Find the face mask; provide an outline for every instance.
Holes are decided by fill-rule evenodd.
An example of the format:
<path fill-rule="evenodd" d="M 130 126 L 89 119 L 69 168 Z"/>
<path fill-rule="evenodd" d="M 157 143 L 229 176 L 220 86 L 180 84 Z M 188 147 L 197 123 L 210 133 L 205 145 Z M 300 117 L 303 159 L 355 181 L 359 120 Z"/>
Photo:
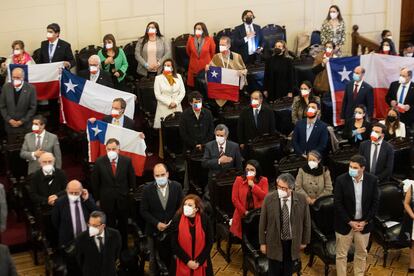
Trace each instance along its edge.
<path fill-rule="evenodd" d="M 53 33 L 49 32 L 47 32 L 46 36 L 49 41 L 52 40 L 53 36 L 54 36 Z"/>
<path fill-rule="evenodd" d="M 288 195 L 289 194 L 285 191 L 280 189 L 276 190 L 278 191 L 278 194 L 279 198 L 286 198 Z"/>
<path fill-rule="evenodd" d="M 392 36 L 388 36 L 387 39 L 392 40 L 393 37 Z"/>
<path fill-rule="evenodd" d="M 358 176 L 358 169 L 349 168 L 349 175 L 354 178 Z"/>
<path fill-rule="evenodd" d="M 107 155 L 110 161 L 116 160 L 118 156 L 118 153 L 115 151 L 111 151 L 113 150 L 109 151 L 108 150 Z"/>
<path fill-rule="evenodd" d="M 253 18 L 251 17 L 246 17 L 245 20 L 246 24 L 250 24 L 249 25 L 253 22 Z"/>
<path fill-rule="evenodd" d="M 184 205 L 183 208 L 183 214 L 187 217 L 188 217 L 192 216 L 194 212 L 194 208 L 190 206 L 186 205 Z"/>
<path fill-rule="evenodd" d="M 333 48 L 327 47 L 326 50 L 327 53 L 331 53 L 333 50 Z"/>
<path fill-rule="evenodd" d="M 81 195 L 74 195 L 68 194 L 68 196 L 69 200 L 73 202 L 79 200 L 80 196 Z"/>
<path fill-rule="evenodd" d="M 399 79 L 399 83 L 404 84 L 406 83 L 406 78 L 402 76 L 400 76 Z"/>
<path fill-rule="evenodd" d="M 201 102 L 199 103 L 194 103 L 193 105 L 193 109 L 198 112 L 199 111 L 202 109 L 202 103 Z"/>
<path fill-rule="evenodd" d="M 383 51 L 386 52 L 390 51 L 390 46 L 383 46 Z"/>
<path fill-rule="evenodd" d="M 32 131 L 35 133 L 39 133 L 40 127 L 37 125 L 32 125 Z"/>
<path fill-rule="evenodd" d="M 338 15 L 338 13 L 336 12 L 330 12 L 330 18 L 332 19 L 336 19 Z"/>
<path fill-rule="evenodd" d="M 396 121 L 397 119 L 397 117 L 393 116 L 387 116 L 387 120 L 392 123 Z"/>
<path fill-rule="evenodd" d="M 217 136 L 216 135 L 216 139 L 217 143 L 221 145 L 222 143 L 223 145 L 225 141 L 225 137 Z"/>
<path fill-rule="evenodd" d="M 219 46 L 219 50 L 221 53 L 227 51 L 228 50 L 227 46 L 221 45 Z"/>
<path fill-rule="evenodd" d="M 113 48 L 113 44 L 111 43 L 107 43 L 105 46 L 106 49 L 112 49 Z"/>
<path fill-rule="evenodd" d="M 148 28 L 148 34 L 154 35 L 154 33 L 155 35 L 157 31 L 156 28 Z"/>
<path fill-rule="evenodd" d="M 301 89 L 301 94 L 304 98 L 305 97 L 309 96 L 310 92 L 310 90 L 308 89 Z"/>
<path fill-rule="evenodd" d="M 354 81 L 359 82 L 361 79 L 360 75 L 355 73 L 353 73 L 353 79 Z"/>
<path fill-rule="evenodd" d="M 22 50 L 18 49 L 20 50 L 14 50 L 13 53 L 16 57 L 17 56 L 21 54 L 22 52 Z"/>
<path fill-rule="evenodd" d="M 316 110 L 314 108 L 310 107 L 309 109 L 308 107 L 307 113 L 307 117 L 310 118 L 314 118 L 316 115 Z"/>
<path fill-rule="evenodd" d="M 98 71 L 98 67 L 96 66 L 91 66 L 90 65 L 89 70 L 91 74 L 96 74 Z"/>
<path fill-rule="evenodd" d="M 364 117 L 364 115 L 360 113 L 356 113 L 354 115 L 356 120 L 357 119 L 363 119 Z"/>
<path fill-rule="evenodd" d="M 120 115 L 120 111 L 115 109 L 112 109 L 111 112 L 111 116 L 114 118 Z"/>
<path fill-rule="evenodd" d="M 274 54 L 277 55 L 281 55 L 283 53 L 282 49 L 278 48 L 274 48 Z"/>
<path fill-rule="evenodd" d="M 247 170 L 246 175 L 247 180 L 253 180 L 256 175 L 256 172 L 252 171 L 248 171 Z"/>
<path fill-rule="evenodd" d="M 16 88 L 20 87 L 22 85 L 23 81 L 21 80 L 13 80 L 13 86 Z"/>
<path fill-rule="evenodd" d="M 252 108 L 256 108 L 259 107 L 259 100 L 253 99 L 252 98 L 251 103 Z"/>
<path fill-rule="evenodd" d="M 164 66 L 164 71 L 165 73 L 170 74 L 172 71 L 172 67 L 170 66 Z"/>
<path fill-rule="evenodd" d="M 373 132 L 372 130 L 371 135 L 370 137 L 372 142 L 378 142 L 379 138 L 380 140 L 380 135 L 374 131 Z"/>
<path fill-rule="evenodd" d="M 318 162 L 314 161 L 308 161 L 308 165 L 312 170 L 318 167 Z"/>
<path fill-rule="evenodd" d="M 159 186 L 164 187 L 168 182 L 168 181 L 167 177 L 157 177 L 159 178 L 155 178 L 156 184 Z"/>
<path fill-rule="evenodd" d="M 100 231 L 97 227 L 89 226 L 88 230 L 89 232 L 89 236 L 92 237 L 98 235 Z"/>
<path fill-rule="evenodd" d="M 203 31 L 198 29 L 196 31 L 195 29 L 195 34 L 197 37 L 201 37 L 203 33 Z"/>
<path fill-rule="evenodd" d="M 48 165 L 44 165 L 42 168 L 42 169 L 45 174 L 49 174 L 53 173 L 54 169 L 54 166 L 50 164 L 46 164 Z"/>
<path fill-rule="evenodd" d="M 408 57 L 413 57 L 413 53 L 406 53 L 405 56 Z"/>

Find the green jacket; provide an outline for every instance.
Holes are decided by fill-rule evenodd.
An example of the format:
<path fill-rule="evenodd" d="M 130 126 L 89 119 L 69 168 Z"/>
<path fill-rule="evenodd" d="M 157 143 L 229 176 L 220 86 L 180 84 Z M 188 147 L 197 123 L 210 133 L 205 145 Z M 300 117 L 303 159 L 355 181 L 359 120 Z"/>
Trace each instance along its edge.
<path fill-rule="evenodd" d="M 125 54 L 122 48 L 118 48 L 116 51 L 116 54 L 114 58 L 115 64 L 114 62 L 116 72 L 119 72 L 120 76 L 117 81 L 120 82 L 125 78 L 127 69 L 128 69 L 128 62 Z M 98 56 L 100 57 L 102 69 L 110 73 L 112 77 L 114 73 L 112 72 L 111 67 L 114 65 L 110 64 L 105 64 L 104 62 L 107 57 L 108 57 L 106 51 L 101 49 L 100 51 L 99 49 Z"/>

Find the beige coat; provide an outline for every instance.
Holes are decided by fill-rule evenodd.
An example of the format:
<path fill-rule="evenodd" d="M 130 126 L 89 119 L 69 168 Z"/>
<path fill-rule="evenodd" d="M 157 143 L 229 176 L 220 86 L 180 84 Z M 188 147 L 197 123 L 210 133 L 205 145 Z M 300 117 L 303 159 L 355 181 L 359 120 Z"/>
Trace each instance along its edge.
<path fill-rule="evenodd" d="M 333 188 L 331 179 L 329 169 L 325 168 L 323 173 L 318 176 L 314 176 L 310 174 L 304 172 L 302 168 L 300 168 L 296 178 L 296 182 L 295 191 L 311 198 L 316 199 L 322 196 L 328 195 L 332 195 Z"/>

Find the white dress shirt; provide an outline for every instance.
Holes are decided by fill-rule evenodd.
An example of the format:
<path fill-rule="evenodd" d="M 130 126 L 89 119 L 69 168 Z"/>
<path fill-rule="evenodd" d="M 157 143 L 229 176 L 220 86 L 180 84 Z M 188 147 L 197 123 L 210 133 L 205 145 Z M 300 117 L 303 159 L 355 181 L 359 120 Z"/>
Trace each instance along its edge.
<path fill-rule="evenodd" d="M 98 80 L 100 72 L 99 68 L 96 74 L 91 74 L 90 72 L 90 81 L 97 83 L 95 82 Z"/>
<path fill-rule="evenodd" d="M 94 238 L 95 243 L 99 251 L 101 250 L 98 237 L 102 237 L 102 244 L 105 245 L 105 231 L 102 231 L 102 233 L 98 235 L 95 235 Z"/>
<path fill-rule="evenodd" d="M 38 135 L 40 135 L 40 146 L 42 146 L 45 134 L 46 131 L 44 130 L 43 129 L 42 133 L 38 134 L 35 133 L 35 146 L 37 145 L 38 141 Z M 34 153 L 33 151 L 31 155 L 33 159 L 33 160 L 37 160 L 37 158 Z"/>
<path fill-rule="evenodd" d="M 357 85 L 357 94 L 358 94 L 362 85 L 363 81 L 362 80 L 358 82 L 354 81 L 356 82 L 354 82 L 352 91 L 353 93 L 355 89 L 355 85 Z"/>
<path fill-rule="evenodd" d="M 257 46 L 256 48 L 255 37 L 253 37 L 249 38 L 245 37 L 245 42 L 249 43 L 248 44 L 248 54 L 251 55 L 255 53 Z M 251 25 L 245 23 L 244 26 L 245 26 L 246 34 L 251 33 L 249 32 L 254 32 L 253 22 Z"/>
<path fill-rule="evenodd" d="M 355 178 L 352 178 L 353 183 L 355 192 L 355 205 L 356 203 L 355 210 L 355 215 L 354 219 L 358 220 L 362 218 L 362 192 L 363 178 L 363 174 L 361 178 L 357 183 Z"/>
<path fill-rule="evenodd" d="M 374 159 L 373 156 L 374 158 L 375 144 L 376 143 L 371 142 L 370 155 L 370 168 L 372 168 L 372 163 Z M 383 140 L 381 139 L 382 140 L 377 143 L 378 145 L 376 160 L 378 161 L 378 158 L 380 151 Z"/>
<path fill-rule="evenodd" d="M 74 235 L 76 232 L 76 218 L 75 214 L 76 206 L 75 201 L 70 201 L 72 200 L 68 199 L 69 201 L 71 218 L 73 230 Z M 84 217 L 82 206 L 82 199 L 81 197 L 77 200 L 79 201 L 78 206 L 78 207 L 80 211 L 80 216 L 81 226 L 82 232 L 86 230 L 87 228 L 86 223 Z"/>
<path fill-rule="evenodd" d="M 291 214 L 292 197 L 293 196 L 289 196 L 287 199 L 286 204 L 287 204 L 288 209 L 289 213 L 289 218 Z M 284 203 L 284 199 L 285 199 L 287 198 L 280 198 L 280 202 L 281 210 L 282 210 Z M 283 214 L 281 213 L 280 213 L 281 215 Z"/>
<path fill-rule="evenodd" d="M 115 124 L 117 119 L 119 122 L 119 126 L 122 127 L 123 127 L 124 123 L 124 115 L 122 115 L 119 119 L 113 118 L 112 119 L 112 124 Z"/>
<path fill-rule="evenodd" d="M 400 85 L 397 92 L 397 96 L 396 100 L 398 104 L 399 103 L 401 102 L 399 101 L 401 96 L 403 86 L 405 86 L 403 100 L 402 99 L 402 104 L 404 104 L 405 100 L 409 90 L 409 88 L 411 84 L 411 82 L 410 82 L 406 84 L 400 84 Z"/>
<path fill-rule="evenodd" d="M 256 108 L 253 108 L 253 116 L 255 114 L 256 110 L 258 110 L 257 113 L 258 115 L 260 113 L 261 109 L 261 105 Z"/>
<path fill-rule="evenodd" d="M 59 39 L 58 37 L 53 43 L 51 42 L 49 42 L 48 46 L 49 60 L 51 61 L 53 57 L 56 50 Z M 50 47 L 50 44 L 53 44 L 54 45 L 52 50 L 51 52 L 49 51 Z"/>
<path fill-rule="evenodd" d="M 161 193 L 164 198 L 166 197 L 167 190 L 168 188 L 168 184 L 162 187 L 158 185 L 157 184 L 157 189 L 160 190 Z"/>

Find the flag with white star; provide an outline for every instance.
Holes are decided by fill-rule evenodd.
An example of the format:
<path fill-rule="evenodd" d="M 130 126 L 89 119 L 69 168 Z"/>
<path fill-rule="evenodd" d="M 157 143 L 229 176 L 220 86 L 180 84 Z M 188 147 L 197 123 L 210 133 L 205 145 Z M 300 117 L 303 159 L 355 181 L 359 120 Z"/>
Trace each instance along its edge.
<path fill-rule="evenodd" d="M 210 66 L 209 70 L 206 72 L 207 76 L 207 83 L 208 97 L 213 99 L 217 99 L 228 100 L 237 102 L 239 99 L 239 93 L 240 77 L 237 70 L 230 69 L 219 67 Z"/>

